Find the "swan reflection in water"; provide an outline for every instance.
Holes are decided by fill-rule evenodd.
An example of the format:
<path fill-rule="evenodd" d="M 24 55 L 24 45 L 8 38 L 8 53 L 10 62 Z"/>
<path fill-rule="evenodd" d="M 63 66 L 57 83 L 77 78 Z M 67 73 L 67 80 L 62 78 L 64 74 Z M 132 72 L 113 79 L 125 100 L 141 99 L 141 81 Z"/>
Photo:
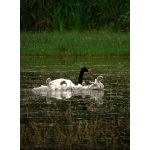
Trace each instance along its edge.
<path fill-rule="evenodd" d="M 63 91 L 59 90 L 54 90 L 56 91 L 43 91 L 32 93 L 35 95 L 43 96 L 46 97 L 46 103 L 49 104 L 50 104 L 56 101 L 57 100 L 62 100 L 77 99 L 78 107 L 81 110 L 88 110 L 92 111 L 94 110 L 93 103 L 93 99 L 95 104 L 99 105 L 103 104 L 104 99 L 103 98 L 104 94 L 104 90 L 69 90 Z M 90 103 L 89 101 L 90 99 Z"/>
<path fill-rule="evenodd" d="M 49 91 L 48 90 L 47 95 L 45 95 L 47 98 L 47 103 L 51 103 L 51 100 L 54 99 L 61 100 L 61 99 L 65 100 L 64 99 L 66 100 L 72 98 L 79 97 L 79 95 L 81 99 L 86 99 L 86 98 L 90 99 L 94 99 L 96 103 L 101 104 L 103 104 L 103 99 L 104 93 L 103 89 L 102 91 L 100 90 L 76 90 L 70 91 L 72 90 L 69 90 L 65 91 Z"/>

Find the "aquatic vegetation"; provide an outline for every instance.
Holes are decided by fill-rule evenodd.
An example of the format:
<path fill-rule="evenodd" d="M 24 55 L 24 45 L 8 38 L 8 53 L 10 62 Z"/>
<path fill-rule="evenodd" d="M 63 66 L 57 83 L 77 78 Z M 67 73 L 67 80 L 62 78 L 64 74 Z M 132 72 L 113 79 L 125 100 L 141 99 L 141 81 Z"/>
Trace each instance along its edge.
<path fill-rule="evenodd" d="M 116 109 L 123 109 L 114 105 L 114 108 L 109 110 L 112 112 L 106 113 L 96 114 L 96 112 L 84 111 L 80 112 L 80 114 L 72 109 L 72 105 L 68 104 L 68 108 L 60 113 L 56 114 L 55 118 L 53 118 L 53 122 L 51 119 L 54 115 L 53 112 L 49 112 L 50 114 L 50 118 L 48 118 L 40 125 L 37 120 L 34 121 L 29 119 L 26 124 L 21 124 L 21 148 L 29 148 L 35 145 L 39 148 L 47 148 L 45 147 L 54 148 L 68 147 L 71 148 L 79 147 L 90 148 L 107 148 L 111 149 L 112 147 L 116 149 L 119 148 L 129 148 L 129 135 L 128 137 L 130 127 L 129 125 L 129 121 L 124 122 L 125 117 L 120 117 L 119 113 L 115 113 Z M 128 144 L 123 145 L 125 139 Z M 108 109 L 112 105 L 108 104 Z M 125 109 L 124 114 L 128 113 Z M 61 106 L 58 106 L 58 109 L 61 109 Z M 87 114 L 86 121 L 84 118 Z M 95 116 L 91 118 L 92 114 Z M 50 119 L 52 122 L 48 121 Z"/>

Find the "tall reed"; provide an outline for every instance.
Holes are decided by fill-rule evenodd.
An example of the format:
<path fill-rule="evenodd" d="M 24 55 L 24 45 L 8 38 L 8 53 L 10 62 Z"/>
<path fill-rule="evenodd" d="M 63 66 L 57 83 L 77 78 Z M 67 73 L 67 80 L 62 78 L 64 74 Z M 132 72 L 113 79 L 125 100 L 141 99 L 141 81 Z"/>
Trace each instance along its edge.
<path fill-rule="evenodd" d="M 128 0 L 121 0 L 123 1 L 115 0 L 89 0 L 85 1 L 79 0 L 74 1 L 66 0 L 46 0 L 48 1 L 40 0 L 21 0 L 20 3 L 20 20 L 21 30 L 36 31 L 42 30 L 53 31 L 58 31 L 62 32 L 68 30 L 75 30 L 79 31 L 84 30 L 98 30 L 104 27 L 123 31 L 129 31 L 130 25 L 130 1 Z"/>

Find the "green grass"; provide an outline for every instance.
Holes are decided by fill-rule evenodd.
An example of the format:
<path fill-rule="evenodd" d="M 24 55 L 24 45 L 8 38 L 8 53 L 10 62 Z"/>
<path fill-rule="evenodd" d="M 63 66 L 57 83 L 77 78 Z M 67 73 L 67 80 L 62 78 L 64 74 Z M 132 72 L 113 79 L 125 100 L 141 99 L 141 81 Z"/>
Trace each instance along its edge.
<path fill-rule="evenodd" d="M 102 31 L 96 32 L 92 31 L 90 32 L 68 32 L 60 33 L 56 32 L 52 33 L 46 32 L 37 32 L 33 33 L 29 32 L 21 32 L 20 35 L 20 52 L 21 56 L 51 56 L 56 57 L 63 56 L 67 57 L 68 56 L 129 56 L 130 54 L 130 33 L 116 33 L 112 32 Z"/>

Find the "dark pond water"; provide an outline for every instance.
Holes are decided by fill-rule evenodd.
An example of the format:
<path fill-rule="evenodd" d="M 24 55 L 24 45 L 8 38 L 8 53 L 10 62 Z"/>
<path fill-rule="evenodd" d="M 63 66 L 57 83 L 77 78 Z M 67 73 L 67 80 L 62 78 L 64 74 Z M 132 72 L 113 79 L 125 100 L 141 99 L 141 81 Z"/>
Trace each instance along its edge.
<path fill-rule="evenodd" d="M 130 149 L 130 58 L 86 58 L 88 59 L 80 58 L 61 59 L 41 58 L 21 58 L 20 78 L 20 145 L 21 149 L 86 149 L 84 150 L 91 149 L 106 150 L 112 149 L 125 150 Z M 104 91 L 93 91 L 70 93 L 55 93 L 51 94 L 49 93 L 42 95 L 35 95 L 31 92 L 32 88 L 45 84 L 46 79 L 49 77 L 52 79 L 65 78 L 72 80 L 77 85 L 79 71 L 84 66 L 92 68 L 92 73 L 85 73 L 83 78 L 87 84 L 101 74 L 104 78 L 103 84 L 105 85 Z"/>

